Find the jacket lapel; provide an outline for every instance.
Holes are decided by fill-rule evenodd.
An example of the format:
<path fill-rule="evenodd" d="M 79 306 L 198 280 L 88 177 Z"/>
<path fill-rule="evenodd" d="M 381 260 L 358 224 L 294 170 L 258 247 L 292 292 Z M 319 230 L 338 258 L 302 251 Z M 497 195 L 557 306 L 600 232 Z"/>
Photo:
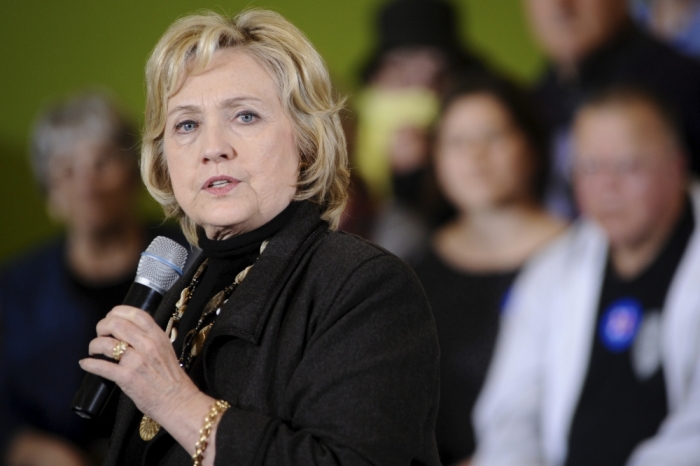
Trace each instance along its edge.
<path fill-rule="evenodd" d="M 683 257 L 676 271 L 665 301 L 662 316 L 662 352 L 665 380 L 668 392 L 669 409 L 676 410 L 686 396 L 695 370 L 698 351 L 697 340 L 697 330 L 700 326 L 700 315 L 697 311 L 700 307 L 700 291 L 697 286 L 700 281 L 700 184 L 693 182 L 689 190 L 695 222 L 694 231 L 688 243 Z"/>
<path fill-rule="evenodd" d="M 595 226 L 586 222 L 581 222 L 578 227 L 577 236 L 570 250 L 561 284 L 555 294 L 550 322 L 542 323 L 549 326 L 552 338 L 549 354 L 551 361 L 549 368 L 549 386 L 548 395 L 551 401 L 545 404 L 545 422 L 543 426 L 547 456 L 555 462 L 564 461 L 570 425 L 574 414 L 587 371 L 597 316 L 597 308 L 607 255 L 607 243 L 601 231 Z"/>
<path fill-rule="evenodd" d="M 241 338 L 254 344 L 258 344 L 261 335 L 275 301 L 282 287 L 301 259 L 304 253 L 328 228 L 327 223 L 320 219 L 317 207 L 309 202 L 304 202 L 298 209 L 291 221 L 271 239 L 264 252 L 257 260 L 247 276 L 222 309 L 221 315 L 216 321 L 207 340 L 204 351 L 208 348 L 210 343 L 218 336 L 226 334 Z"/>

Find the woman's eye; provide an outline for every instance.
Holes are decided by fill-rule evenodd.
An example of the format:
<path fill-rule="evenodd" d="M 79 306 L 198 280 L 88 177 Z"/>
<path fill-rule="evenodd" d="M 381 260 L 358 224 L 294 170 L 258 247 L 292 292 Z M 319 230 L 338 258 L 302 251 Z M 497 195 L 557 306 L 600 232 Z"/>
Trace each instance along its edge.
<path fill-rule="evenodd" d="M 241 123 L 252 123 L 256 120 L 257 116 L 257 115 L 251 112 L 246 112 L 239 114 L 237 117 Z"/>
<path fill-rule="evenodd" d="M 196 126 L 198 126 L 196 122 L 192 120 L 188 120 L 178 123 L 175 127 L 176 131 L 181 132 L 187 133 L 192 131 L 198 127 Z"/>

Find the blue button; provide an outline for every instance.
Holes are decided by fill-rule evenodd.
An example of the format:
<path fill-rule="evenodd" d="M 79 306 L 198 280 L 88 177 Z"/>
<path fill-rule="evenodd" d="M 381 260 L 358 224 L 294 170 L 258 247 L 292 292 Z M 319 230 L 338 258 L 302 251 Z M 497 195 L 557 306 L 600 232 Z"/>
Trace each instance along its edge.
<path fill-rule="evenodd" d="M 629 348 L 633 342 L 638 331 L 642 320 L 643 312 L 641 304 L 636 300 L 632 298 L 623 298 L 613 302 L 606 310 L 601 319 L 599 326 L 599 337 L 604 346 L 611 351 L 616 353 L 621 352 Z"/>

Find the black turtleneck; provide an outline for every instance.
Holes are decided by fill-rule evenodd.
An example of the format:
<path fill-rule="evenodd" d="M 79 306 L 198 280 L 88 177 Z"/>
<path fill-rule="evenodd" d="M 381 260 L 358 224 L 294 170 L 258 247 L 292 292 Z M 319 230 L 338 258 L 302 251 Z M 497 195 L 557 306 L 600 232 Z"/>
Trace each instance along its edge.
<path fill-rule="evenodd" d="M 180 323 L 178 337 L 174 344 L 176 353 L 180 358 L 184 337 L 187 332 L 195 327 L 207 302 L 217 293 L 232 284 L 238 274 L 244 269 L 255 262 L 260 253 L 260 247 L 265 240 L 270 238 L 278 231 L 288 223 L 299 206 L 299 202 L 292 202 L 288 207 L 266 224 L 252 231 L 222 240 L 212 240 L 206 237 L 200 228 L 199 232 L 198 243 L 204 257 L 208 259 L 206 268 L 194 292 Z M 201 388 L 203 377 L 201 364 L 196 360 L 191 364 L 190 375 L 194 382 Z M 216 317 L 211 315 L 212 320 Z"/>

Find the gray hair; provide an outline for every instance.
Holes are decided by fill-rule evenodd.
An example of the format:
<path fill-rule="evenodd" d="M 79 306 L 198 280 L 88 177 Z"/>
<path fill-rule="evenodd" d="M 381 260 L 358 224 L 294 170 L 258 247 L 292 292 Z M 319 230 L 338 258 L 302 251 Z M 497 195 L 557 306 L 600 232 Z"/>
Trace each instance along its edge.
<path fill-rule="evenodd" d="M 139 155 L 138 132 L 136 128 L 108 92 L 102 91 L 85 91 L 51 104 L 38 114 L 33 125 L 30 140 L 30 161 L 36 181 L 45 195 L 47 191 L 51 158 L 58 153 L 69 151 L 81 140 L 96 140 L 114 144 L 124 155 L 126 159 L 133 159 L 134 176 L 138 178 L 138 159 Z"/>

